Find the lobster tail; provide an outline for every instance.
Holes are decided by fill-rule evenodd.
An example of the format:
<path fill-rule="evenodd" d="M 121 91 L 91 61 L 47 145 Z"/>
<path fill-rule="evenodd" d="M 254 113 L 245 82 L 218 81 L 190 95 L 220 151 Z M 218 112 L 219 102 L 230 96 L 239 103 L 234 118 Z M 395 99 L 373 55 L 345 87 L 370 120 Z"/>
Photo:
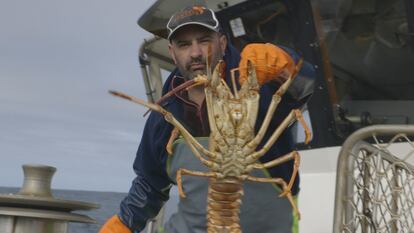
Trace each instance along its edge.
<path fill-rule="evenodd" d="M 207 233 L 241 233 L 239 216 L 239 212 L 241 203 L 241 198 L 243 194 L 243 187 L 241 181 L 237 179 L 229 178 L 222 179 L 210 178 L 210 184 L 208 194 L 208 205 L 207 209 L 208 215 L 207 221 L 208 229 Z"/>

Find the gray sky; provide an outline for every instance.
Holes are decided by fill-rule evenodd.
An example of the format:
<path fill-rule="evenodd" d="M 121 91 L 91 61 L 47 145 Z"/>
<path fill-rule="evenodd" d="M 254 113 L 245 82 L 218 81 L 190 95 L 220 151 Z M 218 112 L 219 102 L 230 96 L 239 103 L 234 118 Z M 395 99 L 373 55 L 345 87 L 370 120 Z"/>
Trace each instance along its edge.
<path fill-rule="evenodd" d="M 21 165 L 28 163 L 45 164 L 57 167 L 58 170 L 53 180 L 52 188 L 67 189 L 128 191 L 133 176 L 132 165 L 145 119 L 141 116 L 146 110 L 142 107 L 111 96 L 106 92 L 110 89 L 119 90 L 146 99 L 137 59 L 137 52 L 142 40 L 151 36 L 136 25 L 137 18 L 154 2 L 147 0 L 127 0 L 121 1 L 99 0 L 73 0 L 69 1 L 51 0 L 30 1 L 12 0 L 2 0 L 0 6 L 0 156 L 2 160 L 0 167 L 0 186 L 21 186 L 23 179 Z"/>

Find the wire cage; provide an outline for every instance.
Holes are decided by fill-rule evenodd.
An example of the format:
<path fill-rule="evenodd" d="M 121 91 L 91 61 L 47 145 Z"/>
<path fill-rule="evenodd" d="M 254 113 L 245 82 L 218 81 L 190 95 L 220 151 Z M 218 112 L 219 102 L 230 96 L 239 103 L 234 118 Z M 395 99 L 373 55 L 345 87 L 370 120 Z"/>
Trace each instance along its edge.
<path fill-rule="evenodd" d="M 357 131 L 346 140 L 339 155 L 338 162 L 335 202 L 334 233 L 352 233 L 356 232 L 367 233 L 414 233 L 414 168 L 413 164 L 414 158 L 414 144 L 411 138 L 414 134 L 414 126 L 400 125 L 379 125 L 367 127 Z"/>

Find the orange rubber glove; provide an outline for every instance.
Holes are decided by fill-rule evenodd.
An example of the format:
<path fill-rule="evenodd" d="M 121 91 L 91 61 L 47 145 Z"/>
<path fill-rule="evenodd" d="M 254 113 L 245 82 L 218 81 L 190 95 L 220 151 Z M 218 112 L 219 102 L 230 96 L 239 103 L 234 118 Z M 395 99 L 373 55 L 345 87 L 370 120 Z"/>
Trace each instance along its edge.
<path fill-rule="evenodd" d="M 132 231 L 124 224 L 122 222 L 117 215 L 114 215 L 103 225 L 99 232 L 100 233 L 132 233 Z"/>
<path fill-rule="evenodd" d="M 257 79 L 260 85 L 262 85 L 268 81 L 275 80 L 282 83 L 288 79 L 290 74 L 294 72 L 295 66 L 294 61 L 289 54 L 282 49 L 272 44 L 268 43 L 264 44 L 253 43 L 247 45 L 243 50 L 241 54 L 241 59 L 239 65 L 239 81 L 242 85 L 247 78 L 247 63 L 249 59 L 252 62 L 256 70 Z"/>

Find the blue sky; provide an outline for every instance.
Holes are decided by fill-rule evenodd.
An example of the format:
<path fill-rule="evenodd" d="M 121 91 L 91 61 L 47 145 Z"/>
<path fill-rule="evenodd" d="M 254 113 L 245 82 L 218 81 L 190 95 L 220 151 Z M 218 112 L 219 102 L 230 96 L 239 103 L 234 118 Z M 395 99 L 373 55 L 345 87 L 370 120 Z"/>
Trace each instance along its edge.
<path fill-rule="evenodd" d="M 111 96 L 106 92 L 110 89 L 120 90 L 145 99 L 144 87 L 137 59 L 137 52 L 142 41 L 152 36 L 136 25 L 137 18 L 154 2 L 149 0 L 121 1 L 99 0 L 82 0 L 62 1 L 50 0 L 34 1 L 2 0 L 0 11 L 0 154 L 2 161 L 0 167 L 0 186 L 21 186 L 23 179 L 21 165 L 29 163 L 52 165 L 58 169 L 52 183 L 53 188 L 69 189 L 127 191 L 133 177 L 132 165 L 145 119 L 141 116 L 146 110 L 142 107 Z"/>

